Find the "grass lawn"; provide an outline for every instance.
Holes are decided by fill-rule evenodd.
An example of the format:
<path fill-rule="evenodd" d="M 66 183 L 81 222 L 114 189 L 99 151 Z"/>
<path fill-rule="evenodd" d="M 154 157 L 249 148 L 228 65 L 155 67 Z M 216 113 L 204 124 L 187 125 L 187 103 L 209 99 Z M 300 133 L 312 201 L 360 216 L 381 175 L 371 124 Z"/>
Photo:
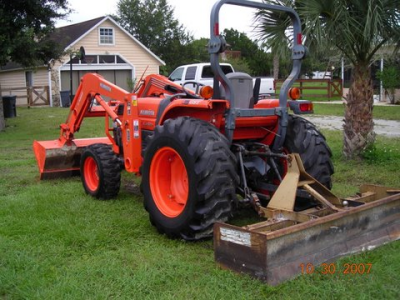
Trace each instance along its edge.
<path fill-rule="evenodd" d="M 178 240 L 170 240 L 159 234 L 150 223 L 142 204 L 143 198 L 132 188 L 132 183 L 140 181 L 123 171 L 121 192 L 117 199 L 109 201 L 99 201 L 85 195 L 79 178 L 40 181 L 32 146 L 33 140 L 57 139 L 59 131 L 58 125 L 65 120 L 68 110 L 59 108 L 17 108 L 17 118 L 7 119 L 6 131 L 0 133 L 0 299 L 230 299 L 400 299 L 400 242 L 395 242 L 356 256 L 347 257 L 336 262 L 336 269 L 343 271 L 345 263 L 372 263 L 370 274 L 357 275 L 337 273 L 333 275 L 304 275 L 276 287 L 271 287 L 259 281 L 218 268 L 214 262 L 212 241 L 191 243 Z M 341 196 L 352 194 L 360 183 L 372 183 L 399 187 L 400 163 L 400 139 L 378 138 L 376 147 L 364 162 L 347 162 L 341 155 L 341 133 L 337 131 L 323 131 L 333 152 L 333 161 L 335 168 L 334 191 Z M 78 137 L 102 135 L 103 119 L 87 119 Z"/>

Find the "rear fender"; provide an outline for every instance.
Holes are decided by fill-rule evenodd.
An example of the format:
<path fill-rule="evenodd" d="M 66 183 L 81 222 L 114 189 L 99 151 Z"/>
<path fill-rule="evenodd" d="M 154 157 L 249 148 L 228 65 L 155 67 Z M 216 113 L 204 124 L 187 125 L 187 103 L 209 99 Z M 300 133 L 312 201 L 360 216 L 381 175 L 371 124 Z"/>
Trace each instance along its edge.
<path fill-rule="evenodd" d="M 160 114 L 157 124 L 162 125 L 167 119 L 171 119 L 176 118 L 182 116 L 188 116 L 206 121 L 214 125 L 218 128 L 220 128 L 224 115 L 226 111 L 229 107 L 229 102 L 226 100 L 215 100 L 193 99 L 175 99 L 170 102 Z"/>
<path fill-rule="evenodd" d="M 313 104 L 311 101 L 307 100 L 288 100 L 287 108 L 288 107 L 292 110 L 294 114 L 311 114 L 314 112 L 313 109 Z M 262 99 L 264 100 L 259 100 L 257 104 L 253 107 L 258 108 L 275 108 L 279 107 L 279 99 Z"/>
<path fill-rule="evenodd" d="M 275 108 L 279 107 L 279 99 L 261 99 L 263 100 L 259 100 L 254 106 L 254 108 L 266 109 L 269 108 Z"/>

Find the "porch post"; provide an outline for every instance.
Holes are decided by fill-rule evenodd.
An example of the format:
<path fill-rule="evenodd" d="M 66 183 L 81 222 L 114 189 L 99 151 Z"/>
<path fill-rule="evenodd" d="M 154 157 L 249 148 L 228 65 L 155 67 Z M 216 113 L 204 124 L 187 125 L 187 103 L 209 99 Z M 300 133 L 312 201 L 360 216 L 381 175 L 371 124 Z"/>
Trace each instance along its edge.
<path fill-rule="evenodd" d="M 49 94 L 49 101 L 50 107 L 53 107 L 53 102 L 52 91 L 52 87 L 51 70 L 51 66 L 49 62 L 48 69 L 48 78 Z"/>
<path fill-rule="evenodd" d="M 380 97 L 379 101 L 383 101 L 384 100 L 383 87 L 382 80 L 380 80 Z M 382 56 L 380 66 L 380 71 L 383 72 L 384 66 L 384 60 Z"/>

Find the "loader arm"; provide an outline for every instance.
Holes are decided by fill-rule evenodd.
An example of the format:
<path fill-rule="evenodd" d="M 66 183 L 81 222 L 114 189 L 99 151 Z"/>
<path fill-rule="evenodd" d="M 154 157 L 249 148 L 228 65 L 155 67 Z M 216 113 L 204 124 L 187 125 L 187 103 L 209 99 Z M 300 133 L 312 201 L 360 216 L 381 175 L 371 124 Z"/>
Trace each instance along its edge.
<path fill-rule="evenodd" d="M 130 93 L 107 81 L 101 76 L 97 74 L 89 73 L 82 77 L 80 85 L 73 100 L 66 122 L 60 125 L 60 135 L 57 140 L 49 141 L 34 141 L 33 146 L 39 169 L 41 179 L 48 178 L 67 177 L 73 174 L 79 174 L 81 155 L 86 147 L 95 144 L 107 144 L 112 146 L 113 152 L 120 156 L 123 161 L 126 170 L 132 172 L 139 173 L 139 168 L 141 164 L 141 136 L 137 105 L 137 95 Z M 79 130 L 82 122 L 85 117 L 105 117 L 105 131 L 106 137 L 98 138 L 75 139 L 73 134 Z M 121 141 L 124 145 L 123 158 L 119 146 L 114 138 L 110 133 L 113 129 L 109 125 L 109 118 L 113 120 L 115 127 L 119 127 L 121 134 Z M 124 108 L 121 121 L 116 112 L 121 103 Z M 102 95 L 114 99 L 107 102 L 103 100 Z M 100 107 L 93 106 L 93 100 L 96 100 Z"/>
<path fill-rule="evenodd" d="M 72 140 L 75 132 L 79 131 L 81 125 L 84 118 L 91 116 L 92 99 L 96 99 L 97 103 L 101 105 L 102 109 L 95 109 L 97 117 L 100 113 L 104 113 L 104 116 L 108 115 L 121 126 L 122 124 L 115 112 L 117 105 L 114 105 L 114 109 L 101 98 L 102 95 L 117 100 L 116 104 L 122 103 L 123 101 L 127 101 L 131 94 L 117 86 L 109 82 L 99 75 L 94 73 L 88 73 L 82 77 L 81 82 L 74 98 L 66 122 L 61 124 L 60 140 L 63 144 Z"/>

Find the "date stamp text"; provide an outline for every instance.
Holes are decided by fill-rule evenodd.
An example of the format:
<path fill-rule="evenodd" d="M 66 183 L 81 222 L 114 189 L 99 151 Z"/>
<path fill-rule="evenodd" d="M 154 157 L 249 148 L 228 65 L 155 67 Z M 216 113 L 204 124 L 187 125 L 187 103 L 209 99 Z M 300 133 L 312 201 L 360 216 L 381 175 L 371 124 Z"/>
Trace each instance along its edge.
<path fill-rule="evenodd" d="M 332 275 L 341 273 L 347 275 L 357 275 L 370 274 L 372 267 L 372 263 L 345 263 L 339 266 L 334 263 L 326 264 L 328 263 L 321 263 L 320 267 L 316 267 L 311 263 L 302 263 L 298 266 L 301 270 L 301 274 L 312 274 L 316 273 L 324 275 Z"/>

